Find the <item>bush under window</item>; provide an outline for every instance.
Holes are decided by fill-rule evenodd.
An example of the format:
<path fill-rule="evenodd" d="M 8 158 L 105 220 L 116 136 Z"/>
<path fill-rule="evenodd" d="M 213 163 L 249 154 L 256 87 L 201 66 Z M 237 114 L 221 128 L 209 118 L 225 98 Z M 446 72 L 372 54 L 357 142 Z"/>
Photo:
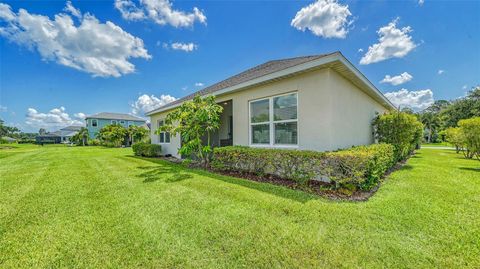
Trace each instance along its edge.
<path fill-rule="evenodd" d="M 254 148 L 240 146 L 220 147 L 214 149 L 214 155 L 212 167 L 219 170 L 252 173 L 259 175 L 273 175 L 303 184 L 311 180 L 331 181 L 337 187 L 346 187 L 350 189 L 359 189 L 368 190 L 375 186 L 386 171 L 395 164 L 394 146 L 386 144 L 374 144 L 376 145 L 354 147 L 350 149 L 331 152 L 321 152 L 297 150 Z"/>

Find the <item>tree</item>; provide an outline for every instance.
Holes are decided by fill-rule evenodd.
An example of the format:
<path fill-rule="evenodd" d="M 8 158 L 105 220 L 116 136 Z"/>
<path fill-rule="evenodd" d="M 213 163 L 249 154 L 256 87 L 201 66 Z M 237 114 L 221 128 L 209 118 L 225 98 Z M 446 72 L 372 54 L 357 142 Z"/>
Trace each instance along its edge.
<path fill-rule="evenodd" d="M 41 135 L 45 135 L 47 133 L 45 129 L 44 128 L 40 128 L 38 132 L 40 136 Z"/>
<path fill-rule="evenodd" d="M 139 142 L 146 138 L 148 134 L 148 130 L 145 128 L 141 126 L 130 125 L 128 128 L 128 133 L 132 144 L 136 143 L 134 142 Z"/>
<path fill-rule="evenodd" d="M 440 116 L 443 122 L 443 127 L 455 127 L 460 120 L 480 116 L 480 86 L 476 86 L 468 93 L 466 97 L 458 99 L 454 101 L 447 107 L 440 112 Z"/>
<path fill-rule="evenodd" d="M 88 130 L 87 128 L 83 127 L 82 127 L 77 134 L 76 134 L 72 137 L 73 143 L 74 141 L 77 145 L 82 144 L 82 146 L 85 146 L 89 135 Z"/>
<path fill-rule="evenodd" d="M 4 136 L 12 136 L 20 131 L 18 128 L 14 127 L 12 127 L 4 125 L 4 122 L 1 118 L 0 121 L 0 138 Z"/>
<path fill-rule="evenodd" d="M 97 137 L 103 144 L 107 146 L 120 147 L 123 143 L 124 142 L 127 135 L 128 134 L 127 129 L 120 125 L 114 124 L 110 124 L 112 125 L 107 125 L 102 128 L 97 135 Z"/>
<path fill-rule="evenodd" d="M 467 158 L 471 158 L 475 156 L 480 161 L 480 117 L 475 117 L 468 119 L 460 120 L 458 124 L 462 133 L 464 140 L 467 155 L 466 156 Z"/>
<path fill-rule="evenodd" d="M 426 112 L 422 114 L 421 113 L 420 119 L 421 121 L 424 125 L 428 132 L 427 140 L 428 144 L 432 142 L 432 136 L 440 126 L 440 122 L 438 116 L 438 115 L 433 112 Z"/>
<path fill-rule="evenodd" d="M 465 142 L 462 132 L 459 127 L 450 127 L 445 130 L 445 135 L 446 141 L 455 146 L 456 150 L 457 154 L 458 153 L 463 149 Z"/>
<path fill-rule="evenodd" d="M 220 123 L 220 116 L 223 110 L 222 106 L 216 104 L 214 96 L 208 96 L 203 98 L 197 95 L 190 101 L 185 102 L 179 107 L 166 116 L 164 125 L 157 130 L 156 133 L 164 132 L 168 132 L 175 136 L 178 134 L 181 136 L 182 144 L 179 150 L 180 154 L 189 156 L 194 155 L 206 166 L 208 167 L 212 152 L 211 141 L 211 136 L 213 132 L 219 129 Z M 203 139 L 206 135 L 206 142 Z"/>

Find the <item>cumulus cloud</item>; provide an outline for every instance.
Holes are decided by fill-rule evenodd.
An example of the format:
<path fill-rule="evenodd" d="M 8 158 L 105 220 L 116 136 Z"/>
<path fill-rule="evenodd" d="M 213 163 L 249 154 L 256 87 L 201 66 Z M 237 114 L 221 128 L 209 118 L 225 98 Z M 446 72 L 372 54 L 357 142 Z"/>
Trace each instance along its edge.
<path fill-rule="evenodd" d="M 348 27 L 354 22 L 348 18 L 352 15 L 347 5 L 342 5 L 337 2 L 337 0 L 318 0 L 318 1 L 307 6 L 298 11 L 291 23 L 292 26 L 301 31 L 310 30 L 314 35 L 326 38 L 345 38 L 348 32 Z"/>
<path fill-rule="evenodd" d="M 66 111 L 65 107 L 61 106 L 61 107 L 52 109 L 48 112 L 44 113 L 40 112 L 33 108 L 28 108 L 26 115 L 26 124 L 32 127 L 52 128 L 56 128 L 63 127 L 71 125 L 84 125 L 84 120 L 78 117 L 76 119 L 72 119 Z M 77 113 L 74 115 L 86 115 L 81 113 Z"/>
<path fill-rule="evenodd" d="M 92 76 L 109 77 L 118 77 L 135 71 L 135 67 L 128 59 L 133 58 L 141 58 L 148 59 L 152 58 L 144 47 L 142 39 L 133 36 L 111 22 L 101 23 L 92 15 L 87 13 L 82 16 L 79 10 L 74 8 L 68 1 L 65 10 L 78 17 L 79 23 L 75 23 L 70 15 L 64 13 L 56 14 L 53 20 L 46 16 L 33 14 L 24 9 L 19 9 L 17 14 L 13 13 L 8 5 L 0 3 L 0 19 L 6 22 L 5 26 L 0 28 L 0 35 L 13 42 L 33 50 L 36 49 L 43 59 L 47 61 L 54 61 L 59 64 L 92 74 Z"/>
<path fill-rule="evenodd" d="M 395 76 L 386 75 L 385 78 L 379 83 L 388 83 L 392 85 L 399 85 L 407 82 L 413 79 L 413 76 L 406 72 L 403 72 L 402 74 Z"/>
<path fill-rule="evenodd" d="M 181 50 L 187 52 L 192 52 L 192 51 L 197 49 L 198 47 L 199 46 L 193 43 L 185 43 L 175 42 L 170 45 L 171 49 L 176 50 Z"/>
<path fill-rule="evenodd" d="M 86 114 L 79 112 L 80 113 L 75 113 L 74 116 L 75 118 L 83 120 L 86 118 Z"/>
<path fill-rule="evenodd" d="M 446 70 L 438 70 L 437 73 L 438 75 L 442 75 L 445 71 Z"/>
<path fill-rule="evenodd" d="M 418 3 L 421 7 L 424 3 L 424 0 L 418 0 Z"/>
<path fill-rule="evenodd" d="M 204 85 L 204 83 L 200 82 L 196 82 L 195 85 L 197 87 L 203 87 Z"/>
<path fill-rule="evenodd" d="M 141 115 L 145 113 L 153 110 L 159 107 L 176 100 L 176 98 L 172 96 L 168 95 L 163 95 L 163 94 L 159 97 L 154 96 L 156 95 L 150 95 L 144 94 L 140 96 L 139 96 L 137 100 L 133 103 L 131 104 L 132 112 L 133 114 L 137 115 Z"/>
<path fill-rule="evenodd" d="M 191 27 L 197 21 L 205 25 L 207 19 L 203 12 L 198 8 L 194 7 L 191 13 L 173 9 L 172 5 L 169 0 L 142 0 L 138 1 L 130 0 L 115 0 L 115 8 L 120 11 L 123 18 L 127 20 L 139 21 L 140 20 L 150 20 L 160 25 L 164 25 L 168 24 L 175 27 Z"/>
<path fill-rule="evenodd" d="M 70 0 L 66 2 L 66 8 L 65 6 L 64 11 L 71 13 L 74 16 L 78 18 L 81 18 L 82 16 L 81 11 L 73 6 Z"/>
<path fill-rule="evenodd" d="M 395 92 L 391 92 L 384 94 L 392 103 L 398 107 L 408 107 L 416 111 L 422 110 L 428 107 L 434 103 L 433 92 L 429 89 L 414 91 L 409 91 L 403 88 L 400 90 Z"/>
<path fill-rule="evenodd" d="M 378 43 L 369 46 L 367 53 L 361 58 L 360 63 L 364 65 L 378 62 L 392 58 L 401 58 L 405 56 L 417 46 L 412 40 L 412 38 L 409 34 L 412 30 L 410 26 L 405 27 L 401 28 L 397 28 L 398 18 L 391 22 L 387 25 L 380 28 L 377 32 L 379 36 Z"/>

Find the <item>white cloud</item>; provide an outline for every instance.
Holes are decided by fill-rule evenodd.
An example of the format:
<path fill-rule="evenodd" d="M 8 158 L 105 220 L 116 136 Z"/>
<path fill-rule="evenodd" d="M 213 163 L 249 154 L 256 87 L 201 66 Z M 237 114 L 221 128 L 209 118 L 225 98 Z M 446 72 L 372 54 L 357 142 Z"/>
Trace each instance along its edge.
<path fill-rule="evenodd" d="M 291 22 L 291 26 L 295 27 L 297 30 L 304 31 L 307 29 L 311 31 L 314 35 L 326 38 L 345 38 L 348 32 L 348 27 L 354 22 L 348 18 L 352 15 L 348 8 L 348 5 L 342 5 L 337 2 L 337 0 L 318 0 L 318 1 L 302 8 L 296 15 Z"/>
<path fill-rule="evenodd" d="M 196 82 L 195 85 L 197 87 L 203 87 L 204 85 L 204 83 L 200 82 Z"/>
<path fill-rule="evenodd" d="M 66 8 L 65 6 L 64 11 L 71 13 L 74 16 L 81 19 L 82 15 L 79 9 L 75 8 L 72 4 L 71 1 L 67 1 L 66 4 Z"/>
<path fill-rule="evenodd" d="M 390 75 L 386 75 L 385 78 L 379 83 L 389 83 L 392 85 L 399 85 L 407 82 L 411 80 L 412 80 L 413 76 L 406 72 L 403 72 L 402 74 L 395 76 L 391 77 Z"/>
<path fill-rule="evenodd" d="M 378 62 L 392 58 L 401 58 L 405 56 L 417 46 L 412 40 L 412 38 L 409 34 L 412 30 L 410 26 L 404 27 L 400 29 L 396 27 L 398 20 L 398 18 L 391 22 L 387 25 L 380 28 L 377 32 L 379 36 L 378 43 L 374 44 L 370 46 L 366 54 L 360 59 L 360 64 L 369 64 Z"/>
<path fill-rule="evenodd" d="M 418 3 L 421 7 L 424 3 L 424 0 L 418 0 Z"/>
<path fill-rule="evenodd" d="M 9 109 L 5 106 L 0 105 L 0 112 L 7 112 L 8 110 Z"/>
<path fill-rule="evenodd" d="M 163 94 L 159 97 L 152 95 L 142 94 L 144 95 L 139 96 L 137 100 L 133 103 L 131 105 L 132 109 L 132 113 L 136 115 L 140 115 L 153 110 L 159 107 L 176 100 L 176 98 L 172 96 L 168 95 L 163 95 Z"/>
<path fill-rule="evenodd" d="M 174 42 L 176 43 L 172 43 L 170 47 L 174 50 L 181 50 L 186 52 L 190 52 L 197 49 L 198 47 L 199 46 L 193 43 L 186 43 Z"/>
<path fill-rule="evenodd" d="M 55 15 L 53 20 L 46 16 L 31 14 L 26 9 L 19 9 L 18 13 L 9 13 L 10 7 L 4 4 L 0 4 L 0 20 L 7 22 L 6 26 L 0 28 L 0 35 L 16 43 L 38 51 L 42 58 L 47 61 L 54 61 L 59 64 L 92 74 L 94 76 L 107 77 L 111 76 L 115 77 L 134 72 L 136 67 L 128 60 L 132 58 L 141 58 L 148 59 L 152 58 L 144 47 L 142 39 L 133 36 L 111 22 L 101 23 L 92 15 L 86 13 L 79 21 L 78 27 L 70 15 L 62 13 Z M 68 1 L 66 9 L 72 13 L 79 12 Z"/>
<path fill-rule="evenodd" d="M 415 111 L 422 110 L 434 103 L 433 92 L 429 89 L 422 90 L 416 91 L 409 91 L 403 88 L 396 92 L 391 92 L 384 94 L 393 104 L 402 108 L 405 107 L 409 107 Z"/>
<path fill-rule="evenodd" d="M 441 70 L 441 69 L 437 71 L 438 76 L 439 75 L 442 75 L 445 71 L 446 70 Z"/>
<path fill-rule="evenodd" d="M 358 51 L 360 53 L 364 51 L 362 48 L 359 48 Z"/>
<path fill-rule="evenodd" d="M 79 119 L 72 119 L 66 111 L 65 107 L 61 106 L 62 107 L 52 109 L 48 112 L 44 113 L 40 112 L 33 108 L 28 108 L 26 116 L 26 124 L 32 127 L 53 128 L 63 127 L 71 125 L 84 125 L 84 121 Z M 75 115 L 79 114 L 84 115 L 83 113 L 76 113 Z"/>
<path fill-rule="evenodd" d="M 144 20 L 148 19 L 160 25 L 164 25 L 168 24 L 175 27 L 191 27 L 197 21 L 205 25 L 207 19 L 201 10 L 196 7 L 194 7 L 191 13 L 173 9 L 169 0 L 140 0 L 138 4 L 133 0 L 115 0 L 115 8 L 119 10 L 123 18 L 127 20 Z"/>
<path fill-rule="evenodd" d="M 7 22 L 15 20 L 16 17 L 15 13 L 13 13 L 10 6 L 6 4 L 2 3 L 0 3 L 0 19 Z"/>
<path fill-rule="evenodd" d="M 86 114 L 79 112 L 80 113 L 75 113 L 74 116 L 76 118 L 83 120 L 86 118 Z"/>

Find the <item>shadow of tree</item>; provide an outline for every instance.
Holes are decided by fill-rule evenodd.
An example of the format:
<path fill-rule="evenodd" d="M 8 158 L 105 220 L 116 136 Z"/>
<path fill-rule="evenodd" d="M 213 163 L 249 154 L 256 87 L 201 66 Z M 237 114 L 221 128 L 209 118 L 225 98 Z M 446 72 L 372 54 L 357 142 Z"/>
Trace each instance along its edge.
<path fill-rule="evenodd" d="M 463 170 L 476 172 L 480 172 L 480 166 L 479 168 L 467 167 L 461 167 L 458 169 Z"/>
<path fill-rule="evenodd" d="M 147 170 L 137 176 L 144 179 L 143 180 L 144 183 L 154 182 L 159 180 L 163 180 L 168 183 L 177 182 L 188 179 L 192 178 L 191 174 L 184 173 L 178 168 L 173 166 L 163 165 L 159 165 L 155 166 L 148 166 L 136 167 L 142 170 Z"/>
<path fill-rule="evenodd" d="M 399 170 L 412 170 L 413 168 L 413 166 L 408 164 L 406 164 L 402 166 Z"/>
<path fill-rule="evenodd" d="M 259 182 L 217 174 L 201 169 L 187 168 L 179 164 L 175 164 L 161 159 L 137 157 L 132 156 L 132 158 L 140 159 L 157 164 L 159 166 L 151 166 L 137 167 L 140 169 L 148 170 L 138 176 L 144 177 L 144 182 L 152 182 L 165 177 L 165 182 L 176 182 L 191 178 L 195 175 L 206 177 L 213 179 L 267 193 L 280 197 L 303 203 L 312 200 L 323 199 L 316 195 L 310 194 L 300 190 L 295 190 L 282 186 L 275 185 L 268 183 Z M 188 174 L 184 172 L 188 170 Z"/>

